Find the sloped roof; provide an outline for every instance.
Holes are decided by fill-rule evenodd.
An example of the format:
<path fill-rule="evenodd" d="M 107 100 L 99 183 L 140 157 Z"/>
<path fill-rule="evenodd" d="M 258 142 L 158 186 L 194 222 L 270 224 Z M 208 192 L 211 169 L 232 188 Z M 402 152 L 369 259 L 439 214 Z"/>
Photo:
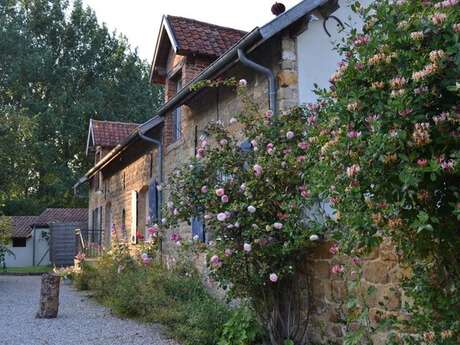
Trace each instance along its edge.
<path fill-rule="evenodd" d="M 36 222 L 39 217 L 37 216 L 13 216 L 12 218 L 11 216 L 12 227 L 12 231 L 11 236 L 15 238 L 26 238 L 30 236 L 31 230 L 31 226 Z"/>
<path fill-rule="evenodd" d="M 106 148 L 112 148 L 119 144 L 131 134 L 139 125 L 135 123 L 130 123 L 107 121 L 102 121 L 91 119 L 90 124 L 87 151 L 90 146 L 100 146 Z"/>
<path fill-rule="evenodd" d="M 88 218 L 88 209 L 84 208 L 48 208 L 42 213 L 34 223 L 34 225 L 39 225 L 46 226 L 52 223 L 66 223 L 83 222 L 87 222 Z"/>
<path fill-rule="evenodd" d="M 185 54 L 198 54 L 213 57 L 219 57 L 243 37 L 247 32 L 235 29 L 216 25 L 187 18 L 168 15 L 167 18 L 178 46 L 178 52 Z"/>

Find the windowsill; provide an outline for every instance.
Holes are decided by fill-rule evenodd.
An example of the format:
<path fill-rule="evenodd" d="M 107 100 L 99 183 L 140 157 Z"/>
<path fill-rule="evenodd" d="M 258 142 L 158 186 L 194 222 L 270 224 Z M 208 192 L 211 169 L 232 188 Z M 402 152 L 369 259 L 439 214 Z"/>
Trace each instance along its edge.
<path fill-rule="evenodd" d="M 176 141 L 168 146 L 167 145 L 166 152 L 169 153 L 171 151 L 176 149 L 181 146 L 184 142 L 184 138 L 182 137 Z"/>

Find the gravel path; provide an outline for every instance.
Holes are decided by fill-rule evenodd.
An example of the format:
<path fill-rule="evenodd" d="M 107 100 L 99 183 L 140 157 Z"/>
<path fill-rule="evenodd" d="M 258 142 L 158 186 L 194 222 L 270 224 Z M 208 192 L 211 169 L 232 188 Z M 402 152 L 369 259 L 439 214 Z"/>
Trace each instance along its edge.
<path fill-rule="evenodd" d="M 129 320 L 123 320 L 111 315 L 110 310 L 99 305 L 71 287 L 61 284 L 60 299 L 60 308 L 58 318 L 53 320 L 40 320 L 34 318 L 38 307 L 40 284 L 40 277 L 16 276 L 0 276 L 0 345 L 7 345 L 179 345 L 162 334 L 159 326 L 142 324 Z"/>

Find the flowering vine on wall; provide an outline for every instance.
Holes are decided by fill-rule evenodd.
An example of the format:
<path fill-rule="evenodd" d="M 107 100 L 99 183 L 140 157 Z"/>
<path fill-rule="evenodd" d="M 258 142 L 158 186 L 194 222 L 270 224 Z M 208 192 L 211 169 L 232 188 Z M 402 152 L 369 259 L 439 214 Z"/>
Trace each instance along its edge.
<path fill-rule="evenodd" d="M 319 91 L 319 102 L 275 116 L 271 113 L 260 114 L 245 94 L 246 83 L 242 82 L 238 88 L 246 106 L 244 113 L 227 123 L 214 123 L 209 126 L 210 138 L 201 142 L 195 157 L 169 180 L 170 198 L 165 226 L 172 227 L 201 215 L 214 238 L 211 245 L 205 246 L 212 275 L 232 297 L 249 298 L 270 331 L 272 344 L 288 340 L 301 345 L 303 335 L 298 324 L 283 328 L 285 320 L 280 315 L 300 301 L 285 295 L 306 287 L 297 286 L 306 253 L 323 234 L 339 241 L 341 251 L 357 259 L 386 239 L 394 243 L 403 264 L 410 268 L 411 274 L 401 283 L 411 303 L 404 306 L 411 317 L 395 321 L 393 342 L 411 344 L 458 344 L 460 333 L 460 182 L 459 178 L 460 140 L 460 13 L 458 0 L 434 1 L 390 1 L 382 0 L 365 10 L 355 3 L 353 8 L 364 16 L 365 24 L 362 33 L 354 31 L 340 49 L 344 59 L 331 79 L 332 89 Z M 322 213 L 325 204 L 335 209 L 333 216 Z M 345 273 L 346 266 L 333 266 L 335 274 Z M 239 136 L 228 130 L 232 125 L 241 127 Z M 365 338 L 354 337 L 356 345 Z"/>

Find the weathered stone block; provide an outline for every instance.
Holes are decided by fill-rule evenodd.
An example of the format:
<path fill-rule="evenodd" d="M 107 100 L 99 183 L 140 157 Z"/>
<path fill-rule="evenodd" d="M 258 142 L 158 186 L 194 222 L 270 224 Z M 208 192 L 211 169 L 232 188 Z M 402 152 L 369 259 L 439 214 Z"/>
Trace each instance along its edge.
<path fill-rule="evenodd" d="M 295 71 L 287 70 L 283 70 L 278 73 L 277 77 L 278 81 L 278 85 L 282 88 L 285 88 L 289 86 L 293 86 L 297 85 L 298 81 L 298 75 Z M 294 89 L 293 92 L 295 91 Z"/>
<path fill-rule="evenodd" d="M 385 284 L 389 282 L 390 273 L 391 269 L 396 265 L 392 262 L 376 261 L 371 262 L 365 262 L 363 266 L 363 276 L 365 280 L 372 283 L 376 283 Z"/>

